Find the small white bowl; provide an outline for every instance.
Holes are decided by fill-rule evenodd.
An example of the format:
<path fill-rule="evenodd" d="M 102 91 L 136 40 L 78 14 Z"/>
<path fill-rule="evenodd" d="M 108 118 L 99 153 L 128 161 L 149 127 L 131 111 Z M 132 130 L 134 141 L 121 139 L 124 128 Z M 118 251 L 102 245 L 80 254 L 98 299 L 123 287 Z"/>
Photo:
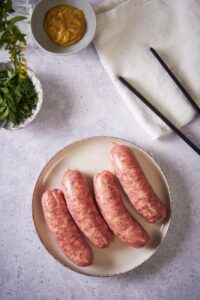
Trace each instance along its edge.
<path fill-rule="evenodd" d="M 43 92 L 41 84 L 39 80 L 36 76 L 34 72 L 29 68 L 28 69 L 28 76 L 31 80 L 33 84 L 38 97 L 37 107 L 33 110 L 33 113 L 31 117 L 25 119 L 23 122 L 16 126 L 11 122 L 9 121 L 0 121 L 0 129 L 10 130 L 14 130 L 21 129 L 27 126 L 35 119 L 39 112 L 42 106 L 43 98 Z M 5 69 L 12 69 L 11 63 L 1 63 L 0 66 L 0 70 Z"/>
<path fill-rule="evenodd" d="M 68 55 L 76 53 L 87 47 L 90 44 L 94 37 L 96 29 L 96 16 L 93 9 L 89 3 L 85 0 L 41 0 L 34 9 L 31 19 L 31 28 L 33 36 L 38 45 L 43 49 L 50 53 L 58 55 Z M 64 47 L 58 45 L 51 40 L 46 33 L 43 27 L 44 17 L 45 19 L 46 14 L 51 8 L 62 4 L 67 4 L 71 6 L 75 7 L 83 11 L 86 21 L 87 25 L 85 34 L 81 40 L 77 43 L 73 45 Z"/>

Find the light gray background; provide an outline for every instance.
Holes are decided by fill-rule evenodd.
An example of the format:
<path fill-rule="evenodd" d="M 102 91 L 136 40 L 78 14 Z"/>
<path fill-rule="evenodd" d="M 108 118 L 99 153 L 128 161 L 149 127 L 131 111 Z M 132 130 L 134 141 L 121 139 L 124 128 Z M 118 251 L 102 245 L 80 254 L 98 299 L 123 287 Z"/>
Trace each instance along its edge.
<path fill-rule="evenodd" d="M 159 299 L 196 300 L 200 299 L 200 237 L 199 231 L 200 225 L 200 157 L 183 142 L 173 134 L 155 141 L 151 140 L 140 128 L 120 97 L 117 93 L 100 63 L 97 55 L 92 45 L 77 55 L 66 57 L 57 57 L 46 53 L 37 47 L 29 34 L 27 54 L 30 67 L 36 72 L 43 85 L 44 93 L 44 105 L 36 120 L 28 127 L 20 131 L 12 132 L 0 131 L 0 170 L 1 174 L 0 189 L 0 299 L 31 300 L 59 299 L 90 300 L 121 299 L 152 300 Z M 76 274 L 62 266 L 49 255 L 37 237 L 32 219 L 31 204 L 33 188 L 41 170 L 48 160 L 59 150 L 74 141 L 94 135 L 104 135 L 120 137 L 135 143 L 151 154 L 166 174 L 172 193 L 174 204 L 171 226 L 168 235 L 157 253 L 141 267 L 125 275 L 111 278 L 92 278 Z M 198 117 L 192 124 L 182 130 L 200 146 L 199 137 L 200 120 Z"/>

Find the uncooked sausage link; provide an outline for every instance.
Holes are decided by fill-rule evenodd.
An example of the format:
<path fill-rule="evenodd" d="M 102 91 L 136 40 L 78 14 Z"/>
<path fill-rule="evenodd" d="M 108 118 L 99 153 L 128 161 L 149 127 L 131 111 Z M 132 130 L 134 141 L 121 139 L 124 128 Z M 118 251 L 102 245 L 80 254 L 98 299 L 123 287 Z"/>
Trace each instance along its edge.
<path fill-rule="evenodd" d="M 126 208 L 121 198 L 121 196 L 112 174 L 108 171 L 104 171 L 99 173 L 94 176 L 94 191 L 95 189 L 96 200 L 101 212 L 105 219 L 107 223 L 116 236 L 125 243 L 133 247 L 139 248 L 144 246 L 148 242 L 149 238 L 148 234 L 143 228 L 132 216 Z"/>
<path fill-rule="evenodd" d="M 88 184 L 86 179 L 80 171 L 76 170 L 67 170 L 64 175 L 62 183 L 63 190 L 69 211 L 78 226 L 93 244 L 100 248 L 109 247 L 112 242 L 114 238 L 113 234 L 110 230 L 108 226 L 99 212 L 91 196 Z"/>
<path fill-rule="evenodd" d="M 48 226 L 53 236 L 59 247 L 68 258 L 77 265 L 82 267 L 91 265 L 93 262 L 93 253 L 88 243 L 84 239 L 76 225 L 73 220 L 67 208 L 63 193 L 57 189 L 45 192 L 42 197 L 42 205 L 45 218 Z"/>
<path fill-rule="evenodd" d="M 111 161 L 116 175 L 121 183 L 124 190 L 133 206 L 138 213 L 147 221 L 151 223 L 159 222 L 165 218 L 166 214 L 166 208 L 162 202 L 155 193 L 152 188 L 141 168 L 132 150 L 128 146 L 122 145 L 115 145 L 111 151 Z"/>

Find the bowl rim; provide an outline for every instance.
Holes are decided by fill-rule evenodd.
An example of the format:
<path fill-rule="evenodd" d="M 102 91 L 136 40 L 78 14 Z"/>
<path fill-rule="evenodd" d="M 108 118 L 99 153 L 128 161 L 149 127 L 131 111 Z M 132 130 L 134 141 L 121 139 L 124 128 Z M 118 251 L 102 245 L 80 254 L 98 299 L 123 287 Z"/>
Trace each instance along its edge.
<path fill-rule="evenodd" d="M 61 53 L 51 51 L 44 48 L 37 40 L 34 33 L 33 32 L 33 17 L 37 8 L 41 5 L 42 1 L 43 2 L 47 0 L 40 0 L 35 6 L 32 13 L 30 22 L 31 28 L 31 32 L 34 39 L 36 43 L 41 49 L 50 54 L 60 56 L 67 56 L 75 54 L 83 50 L 84 49 L 91 44 L 93 40 L 96 32 L 97 23 L 96 16 L 95 12 L 91 4 L 86 0 L 82 0 L 88 7 L 90 10 L 91 11 L 94 23 L 94 28 L 91 37 L 86 44 L 79 48 L 80 49 L 72 50 L 71 52 L 67 52 Z M 66 0 L 63 0 L 63 4 L 65 1 Z M 56 2 L 55 5 L 56 7 Z"/>

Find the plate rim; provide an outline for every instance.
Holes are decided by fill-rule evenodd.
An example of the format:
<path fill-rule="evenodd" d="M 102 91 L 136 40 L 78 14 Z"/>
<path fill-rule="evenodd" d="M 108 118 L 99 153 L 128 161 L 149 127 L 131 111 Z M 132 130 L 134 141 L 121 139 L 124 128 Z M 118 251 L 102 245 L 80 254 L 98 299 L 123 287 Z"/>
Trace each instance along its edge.
<path fill-rule="evenodd" d="M 150 154 L 145 150 L 144 150 L 136 144 L 127 140 L 123 138 L 116 137 L 114 136 L 100 135 L 98 136 L 91 136 L 81 139 L 75 141 L 67 145 L 54 154 L 47 162 L 40 172 L 38 177 L 34 186 L 34 189 L 32 195 L 32 218 L 35 229 L 37 234 L 37 238 L 39 239 L 43 246 L 50 255 L 56 262 L 74 272 L 80 274 L 84 276 L 93 277 L 114 277 L 127 274 L 143 265 L 145 263 L 155 254 L 162 244 L 166 237 L 169 231 L 170 226 L 172 217 L 173 205 L 173 200 L 171 191 L 165 174 L 162 169 Z M 169 216 L 167 222 L 167 228 L 166 232 L 164 236 L 161 240 L 159 244 L 155 249 L 155 250 L 146 260 L 127 271 L 117 273 L 113 274 L 97 274 L 93 273 L 87 274 L 78 270 L 74 269 L 70 266 L 66 264 L 65 264 L 58 259 L 57 259 L 55 255 L 51 253 L 47 246 L 44 243 L 41 238 L 36 225 L 34 210 L 34 206 L 33 204 L 36 192 L 36 188 L 45 170 L 51 163 L 55 158 L 55 157 L 59 155 L 67 149 L 67 148 L 72 147 L 76 144 L 78 144 L 84 142 L 88 140 L 98 139 L 102 139 L 100 138 L 110 139 L 114 139 L 125 142 L 131 144 L 142 152 L 155 164 L 162 176 L 166 185 L 169 197 Z"/>

